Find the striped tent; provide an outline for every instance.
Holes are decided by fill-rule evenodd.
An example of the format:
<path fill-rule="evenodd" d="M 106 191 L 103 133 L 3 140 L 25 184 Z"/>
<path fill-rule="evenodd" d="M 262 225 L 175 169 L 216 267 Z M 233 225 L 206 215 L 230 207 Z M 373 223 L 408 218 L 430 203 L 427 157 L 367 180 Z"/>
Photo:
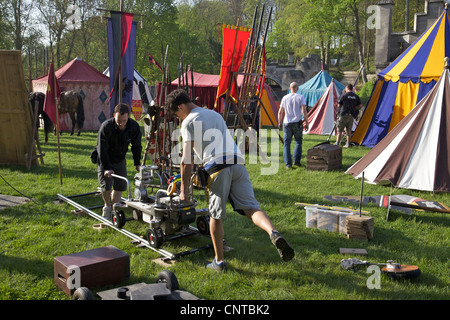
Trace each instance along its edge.
<path fill-rule="evenodd" d="M 448 12 L 446 8 L 441 15 L 413 44 L 385 69 L 379 73 L 370 98 L 367 104 L 364 113 L 352 138 L 352 142 L 368 147 L 373 147 L 406 116 L 417 103 L 431 90 L 442 73 L 444 57 L 449 56 L 450 52 L 450 26 Z"/>
<path fill-rule="evenodd" d="M 333 78 L 331 83 L 323 94 L 313 107 L 308 113 L 309 126 L 309 130 L 304 132 L 306 134 L 311 134 L 328 135 L 333 132 L 334 136 L 336 132 L 334 124 L 336 120 L 336 114 L 338 102 L 341 95 L 341 91 L 337 87 Z M 353 130 L 355 130 L 357 123 L 354 119 Z"/>
<path fill-rule="evenodd" d="M 435 87 L 403 118 L 394 129 L 362 158 L 345 172 L 359 179 L 364 171 L 364 178 L 370 183 L 378 183 L 389 182 L 396 187 L 417 190 L 450 192 L 450 76 L 448 63 Z"/>
<path fill-rule="evenodd" d="M 322 70 L 312 78 L 306 82 L 300 85 L 297 92 L 304 96 L 308 107 L 314 106 L 327 89 L 330 84 L 332 80 L 334 80 L 332 76 L 324 70 Z M 335 84 L 341 94 L 344 89 L 345 89 L 345 85 L 336 80 L 335 79 Z"/>

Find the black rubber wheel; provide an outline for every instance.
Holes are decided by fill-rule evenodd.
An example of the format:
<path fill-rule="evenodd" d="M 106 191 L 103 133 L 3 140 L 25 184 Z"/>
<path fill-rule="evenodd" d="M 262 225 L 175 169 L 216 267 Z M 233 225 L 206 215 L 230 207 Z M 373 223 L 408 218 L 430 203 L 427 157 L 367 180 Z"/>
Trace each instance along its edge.
<path fill-rule="evenodd" d="M 179 289 L 179 284 L 177 279 L 174 273 L 169 270 L 163 270 L 158 274 L 156 282 L 159 283 L 166 283 L 166 287 L 171 291 L 174 291 Z"/>
<path fill-rule="evenodd" d="M 149 228 L 147 231 L 146 238 L 151 246 L 154 248 L 158 248 L 163 244 L 164 240 L 164 236 L 161 228 L 157 228 L 153 229 Z"/>
<path fill-rule="evenodd" d="M 114 226 L 118 228 L 122 228 L 125 224 L 125 215 L 123 211 L 121 210 L 117 210 L 119 211 L 114 211 L 112 217 L 112 221 Z"/>
<path fill-rule="evenodd" d="M 410 265 L 401 265 L 401 268 L 397 270 L 390 270 L 386 268 L 382 268 L 382 271 L 388 276 L 393 279 L 412 279 L 418 277 L 421 273 L 420 269 L 416 266 Z"/>
<path fill-rule="evenodd" d="M 86 287 L 81 287 L 77 289 L 76 289 L 73 295 L 72 296 L 72 300 L 94 300 L 92 292 Z"/>
<path fill-rule="evenodd" d="M 209 216 L 199 216 L 196 221 L 197 228 L 200 233 L 205 235 L 209 235 L 210 234 L 209 221 L 210 221 Z"/>

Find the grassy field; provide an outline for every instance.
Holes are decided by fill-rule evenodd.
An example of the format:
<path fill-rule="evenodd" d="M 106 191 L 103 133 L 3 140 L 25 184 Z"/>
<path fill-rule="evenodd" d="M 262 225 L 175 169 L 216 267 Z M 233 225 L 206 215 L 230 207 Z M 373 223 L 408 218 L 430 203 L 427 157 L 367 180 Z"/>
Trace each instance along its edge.
<path fill-rule="evenodd" d="M 386 223 L 386 209 L 370 204 L 362 208 L 371 213 L 375 221 L 374 239 L 370 241 L 351 240 L 342 234 L 306 228 L 304 207 L 295 206 L 296 202 L 331 204 L 322 197 L 326 195 L 360 195 L 361 181 L 345 174 L 345 170 L 369 150 L 360 146 L 343 150 L 343 167 L 340 171 L 324 172 L 306 170 L 306 153 L 309 148 L 326 140 L 326 136 L 306 136 L 304 138 L 302 167 L 287 171 L 282 162 L 282 153 L 274 156 L 280 166 L 274 175 L 261 175 L 261 169 L 271 165 L 258 163 L 247 165 L 255 191 L 256 197 L 275 225 L 295 248 L 296 256 L 289 264 L 282 262 L 267 235 L 248 220 L 230 210 L 224 223 L 226 244 L 234 250 L 226 253 L 228 273 L 220 274 L 206 270 L 204 266 L 213 258 L 213 250 L 201 251 L 181 258 L 169 268 L 175 273 L 182 288 L 203 299 L 210 300 L 396 300 L 449 300 L 449 228 L 450 218 L 447 214 L 419 211 L 408 214 L 392 210 Z M 112 229 L 96 230 L 92 227 L 98 221 L 86 215 L 79 216 L 71 213 L 73 207 L 53 201 L 58 193 L 68 196 L 94 191 L 97 187 L 96 168 L 88 158 L 96 140 L 96 132 L 83 132 L 80 138 L 66 133 L 61 136 L 63 184 L 59 183 L 56 137 L 51 135 L 48 145 L 42 145 L 45 163 L 28 171 L 22 166 L 0 166 L 0 194 L 19 196 L 24 195 L 33 198 L 33 202 L 0 211 L 0 300 L 65 300 L 69 298 L 55 286 L 53 279 L 53 261 L 55 257 L 109 245 L 112 245 L 130 254 L 130 278 L 123 285 L 141 282 L 152 283 L 159 272 L 165 268 L 153 262 L 159 255 L 148 248 L 138 248 L 126 237 Z M 384 262 L 388 260 L 420 266 L 422 274 L 417 279 L 396 281 L 382 274 L 380 289 L 368 289 L 367 282 L 369 275 L 364 268 L 355 272 L 342 270 L 340 262 L 344 257 L 339 252 L 339 248 L 365 248 L 369 256 L 349 256 L 372 262 Z M 163 248 L 173 253 L 210 243 L 206 236 L 195 236 L 164 243 Z M 396 189 L 392 194 L 409 194 L 429 200 L 438 200 L 450 205 L 450 195 Z M 390 195 L 390 187 L 364 184 L 364 195 Z M 134 221 L 126 223 L 126 228 L 138 234 L 144 234 L 147 225 Z M 196 190 L 195 195 L 200 208 L 207 208 L 203 190 Z M 130 153 L 128 159 L 129 180 L 135 175 Z M 101 204 L 100 198 L 94 198 L 91 202 Z M 351 204 L 334 204 L 344 206 Z"/>

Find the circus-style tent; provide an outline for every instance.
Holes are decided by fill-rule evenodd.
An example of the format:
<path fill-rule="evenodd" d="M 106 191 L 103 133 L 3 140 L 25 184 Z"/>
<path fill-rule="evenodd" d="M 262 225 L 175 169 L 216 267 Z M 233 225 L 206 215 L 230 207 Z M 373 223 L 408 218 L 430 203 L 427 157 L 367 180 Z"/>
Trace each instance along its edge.
<path fill-rule="evenodd" d="M 448 65 L 435 86 L 386 136 L 362 158 L 345 172 L 359 179 L 364 171 L 364 178 L 370 183 L 377 183 L 390 182 L 394 187 L 428 191 L 439 191 L 450 192 L 450 77 Z"/>
<path fill-rule="evenodd" d="M 413 44 L 385 69 L 379 73 L 370 98 L 366 106 L 364 113 L 351 141 L 367 147 L 373 147 L 387 135 L 433 87 L 441 75 L 444 64 L 444 58 L 450 54 L 450 25 L 448 12 L 446 8 L 441 15 Z"/>
<path fill-rule="evenodd" d="M 322 70 L 312 78 L 306 82 L 299 86 L 298 93 L 302 94 L 305 98 L 307 106 L 311 107 L 314 106 L 328 88 L 332 80 L 335 80 L 335 85 L 341 94 L 345 87 L 346 86 L 334 79 L 333 79 L 331 75 L 324 70 Z"/>
<path fill-rule="evenodd" d="M 328 135 L 331 133 L 336 134 L 335 126 L 334 126 L 336 119 L 336 114 L 338 102 L 342 92 L 339 91 L 333 78 L 330 84 L 324 93 L 314 106 L 308 113 L 309 126 L 309 130 L 304 132 L 306 134 L 311 134 Z M 353 130 L 356 129 L 357 123 L 354 119 Z"/>
<path fill-rule="evenodd" d="M 109 78 L 93 67 L 79 58 L 75 58 L 54 72 L 62 92 L 65 91 L 73 90 L 81 94 L 83 98 L 83 102 L 85 118 L 83 130 L 98 130 L 103 121 L 110 117 L 110 113 L 108 101 L 109 89 Z M 32 81 L 33 91 L 46 93 L 47 89 L 47 75 Z M 68 114 L 60 114 L 61 131 L 71 131 L 72 127 L 72 123 Z"/>
<path fill-rule="evenodd" d="M 314 106 L 308 113 L 309 125 L 309 131 L 304 132 L 310 134 L 330 134 L 334 128 L 334 124 L 336 119 L 336 112 L 339 96 L 340 98 L 340 93 L 336 87 L 333 79 L 328 87 L 321 97 Z"/>

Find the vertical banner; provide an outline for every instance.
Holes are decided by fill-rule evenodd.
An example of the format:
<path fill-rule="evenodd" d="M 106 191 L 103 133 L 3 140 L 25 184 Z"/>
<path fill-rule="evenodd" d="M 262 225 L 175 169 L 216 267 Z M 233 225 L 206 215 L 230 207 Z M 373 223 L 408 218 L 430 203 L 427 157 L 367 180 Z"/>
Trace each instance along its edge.
<path fill-rule="evenodd" d="M 111 112 L 111 116 L 114 108 L 119 102 L 119 80 L 122 81 L 122 98 L 121 102 L 128 104 L 132 109 L 132 102 L 135 52 L 136 36 L 136 22 L 133 22 L 133 14 L 115 11 L 111 11 L 111 16 L 108 20 L 107 32 L 108 44 L 109 71 L 110 79 L 110 94 L 109 99 Z M 121 79 L 118 78 L 121 72 Z"/>
<path fill-rule="evenodd" d="M 237 26 L 229 26 L 222 25 L 223 35 L 223 40 L 222 55 L 221 70 L 218 89 L 214 108 L 217 108 L 218 99 L 223 96 L 228 92 L 229 92 L 232 99 L 236 102 L 237 100 L 237 82 L 232 80 L 230 88 L 230 77 L 232 77 L 232 72 L 238 72 L 243 59 L 249 36 L 252 29 L 242 28 L 237 29 Z"/>
<path fill-rule="evenodd" d="M 48 115 L 52 122 L 56 125 L 56 120 L 57 114 L 56 110 L 57 106 L 57 102 L 55 101 L 55 97 L 59 99 L 61 92 L 55 74 L 53 60 L 52 60 L 49 67 L 47 82 L 47 86 L 43 108 L 44 112 Z M 60 123 L 58 118 L 58 128 Z"/>

